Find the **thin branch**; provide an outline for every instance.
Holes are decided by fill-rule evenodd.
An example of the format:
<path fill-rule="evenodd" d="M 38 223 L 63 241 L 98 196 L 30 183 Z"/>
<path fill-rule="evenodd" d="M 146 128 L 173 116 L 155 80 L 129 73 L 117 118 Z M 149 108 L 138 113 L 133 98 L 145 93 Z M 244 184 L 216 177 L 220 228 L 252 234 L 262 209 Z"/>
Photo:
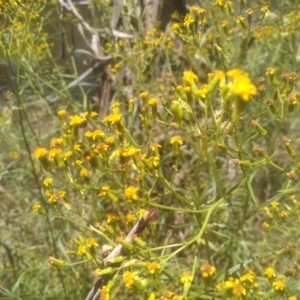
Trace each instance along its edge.
<path fill-rule="evenodd" d="M 147 225 L 154 214 L 154 210 L 150 210 L 152 211 L 147 211 L 141 218 L 134 226 L 128 234 L 125 239 L 126 242 L 131 243 L 133 242 L 134 237 L 142 232 Z M 111 276 L 112 275 L 102 275 L 96 282 L 85 299 L 86 300 L 95 300 L 100 298 L 100 290 L 102 286 L 104 286 Z M 112 259 L 117 257 L 126 253 L 127 248 L 124 248 L 122 244 L 118 244 L 113 250 L 103 261 L 104 266 L 105 266 L 109 265 Z"/>

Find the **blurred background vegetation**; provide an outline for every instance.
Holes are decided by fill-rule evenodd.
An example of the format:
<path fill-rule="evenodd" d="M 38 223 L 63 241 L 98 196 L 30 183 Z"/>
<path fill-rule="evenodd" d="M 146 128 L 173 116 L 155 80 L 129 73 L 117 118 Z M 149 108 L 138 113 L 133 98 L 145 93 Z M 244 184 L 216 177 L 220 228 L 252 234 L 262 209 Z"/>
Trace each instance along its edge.
<path fill-rule="evenodd" d="M 0 29 L 0 106 L 0 270 L 0 299 L 83 299 L 92 285 L 91 268 L 89 264 L 63 269 L 53 269 L 47 265 L 47 258 L 52 255 L 69 261 L 66 251 L 71 237 L 79 228 L 53 217 L 33 214 L 31 208 L 33 204 L 40 203 L 46 210 L 49 205 L 45 199 L 41 184 L 42 170 L 31 155 L 37 146 L 48 144 L 50 139 L 58 132 L 60 125 L 55 113 L 61 108 L 75 112 L 91 110 L 98 112 L 101 118 L 107 115 L 111 103 L 117 99 L 124 102 L 143 91 L 154 93 L 165 93 L 169 77 L 179 81 L 184 70 L 193 69 L 204 83 L 208 73 L 218 69 L 225 71 L 235 67 L 241 67 L 251 75 L 258 86 L 260 77 L 264 76 L 268 67 L 274 67 L 277 73 L 288 72 L 299 73 L 300 63 L 300 24 L 299 1 L 246 1 L 245 7 L 255 8 L 267 5 L 271 8 L 263 22 L 257 26 L 243 55 L 238 51 L 232 56 L 228 66 L 218 51 L 209 49 L 218 40 L 217 34 L 222 34 L 219 9 L 213 1 L 151 1 L 127 1 L 126 5 L 121 1 L 96 0 L 86 1 L 10 1 L 10 5 L 0 1 L 1 22 Z M 192 4 L 204 7 L 210 16 L 199 47 L 176 37 L 171 29 L 172 22 L 183 18 Z M 266 168 L 264 174 L 256 180 L 256 190 L 262 202 L 273 195 L 283 180 Z M 281 128 L 281 136 L 288 134 L 292 140 L 299 139 L 299 118 L 290 118 Z M 271 132 L 276 120 L 272 117 L 263 119 L 263 125 Z M 237 36 L 231 47 L 241 47 L 243 37 Z M 97 219 L 104 218 L 106 213 L 104 207 L 98 207 Z M 239 11 L 239 2 L 234 0 L 235 10 Z M 188 172 L 187 168 L 178 180 L 183 179 Z M 280 164 L 285 164 L 283 154 L 280 159 Z M 265 242 L 256 241 L 254 234 L 252 244 Z M 257 225 L 252 234 L 261 230 Z M 184 183 L 181 188 L 185 188 L 192 183 Z M 164 221 L 169 222 L 166 214 Z M 279 242 L 275 236 L 273 242 Z M 164 136 L 157 136 L 161 141 Z M 283 151 L 281 144 L 278 151 Z M 210 175 L 202 174 L 203 178 Z"/>

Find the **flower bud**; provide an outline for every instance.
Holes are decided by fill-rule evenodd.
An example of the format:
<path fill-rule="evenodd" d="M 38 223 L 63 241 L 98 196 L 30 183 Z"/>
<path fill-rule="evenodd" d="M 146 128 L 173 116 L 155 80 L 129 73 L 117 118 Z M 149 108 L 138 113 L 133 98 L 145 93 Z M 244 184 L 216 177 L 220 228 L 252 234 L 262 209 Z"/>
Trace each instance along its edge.
<path fill-rule="evenodd" d="M 291 158 L 295 158 L 296 154 L 295 156 L 295 151 L 291 145 L 290 143 L 291 141 L 292 140 L 288 139 L 289 138 L 285 136 L 282 141 L 285 146 L 288 153 Z"/>
<path fill-rule="evenodd" d="M 257 130 L 260 135 L 265 136 L 266 136 L 268 132 L 259 124 L 257 120 L 252 120 L 251 124 L 252 126 L 253 127 Z"/>
<path fill-rule="evenodd" d="M 54 257 L 49 257 L 48 262 L 48 264 L 58 268 L 62 267 L 67 266 L 67 263 L 65 261 L 58 259 L 57 259 Z"/>
<path fill-rule="evenodd" d="M 182 106 L 178 101 L 174 100 L 173 100 L 171 104 L 171 106 L 170 110 L 174 116 L 176 121 L 176 122 L 180 124 L 183 118 L 184 114 L 184 110 Z"/>

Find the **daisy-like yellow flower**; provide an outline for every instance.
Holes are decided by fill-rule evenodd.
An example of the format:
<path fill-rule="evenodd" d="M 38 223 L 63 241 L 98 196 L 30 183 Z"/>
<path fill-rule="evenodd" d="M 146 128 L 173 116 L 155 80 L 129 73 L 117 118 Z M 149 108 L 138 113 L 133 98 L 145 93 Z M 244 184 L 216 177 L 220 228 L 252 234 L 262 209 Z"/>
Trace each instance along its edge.
<path fill-rule="evenodd" d="M 203 264 L 205 265 L 202 265 L 200 269 L 201 269 L 203 279 L 204 278 L 208 278 L 212 277 L 215 273 L 216 272 L 216 268 L 215 267 L 208 264 Z"/>
<path fill-rule="evenodd" d="M 103 119 L 104 124 L 105 123 L 110 124 L 115 124 L 120 123 L 121 119 L 122 119 L 122 115 L 120 114 L 111 114 L 107 116 Z"/>
<path fill-rule="evenodd" d="M 147 211 L 145 209 L 141 209 L 138 211 L 138 215 L 141 217 L 145 216 L 144 215 Z"/>
<path fill-rule="evenodd" d="M 49 151 L 49 157 L 50 161 L 54 161 L 55 157 L 57 157 L 58 154 L 60 150 L 61 149 L 55 148 L 51 149 Z"/>
<path fill-rule="evenodd" d="M 128 186 L 130 187 L 125 188 L 124 192 L 125 196 L 126 199 L 131 200 L 138 200 L 138 198 L 137 194 L 138 188 L 132 186 Z"/>
<path fill-rule="evenodd" d="M 32 212 L 39 212 L 41 208 L 41 205 L 37 204 L 34 204 L 32 207 Z"/>
<path fill-rule="evenodd" d="M 93 247 L 91 246 L 97 247 L 99 246 L 95 239 L 93 237 L 89 237 L 86 241 L 87 246 L 90 248 Z"/>
<path fill-rule="evenodd" d="M 117 214 L 113 213 L 110 213 L 106 214 L 106 220 L 108 224 L 118 219 L 118 218 Z"/>
<path fill-rule="evenodd" d="M 277 291 L 283 291 L 285 287 L 285 282 L 283 280 L 279 279 L 279 280 L 274 281 L 272 285 L 275 289 Z"/>
<path fill-rule="evenodd" d="M 271 225 L 266 222 L 262 222 L 264 223 L 262 225 L 264 229 L 269 229 L 270 226 Z"/>
<path fill-rule="evenodd" d="M 79 245 L 77 249 L 77 255 L 81 256 L 86 254 L 87 252 L 86 246 L 84 245 Z"/>
<path fill-rule="evenodd" d="M 183 73 L 183 81 L 185 85 L 190 85 L 198 81 L 198 77 L 194 72 L 190 70 L 191 71 L 187 71 Z"/>
<path fill-rule="evenodd" d="M 110 189 L 110 186 L 106 185 L 104 186 L 102 186 L 98 195 L 99 196 L 105 196 Z"/>
<path fill-rule="evenodd" d="M 161 269 L 161 265 L 155 262 L 153 262 L 148 265 L 148 269 L 149 273 L 153 274 L 160 270 Z"/>
<path fill-rule="evenodd" d="M 123 275 L 123 280 L 125 285 L 128 289 L 132 289 L 133 288 L 134 280 L 134 274 L 130 272 L 125 272 Z"/>
<path fill-rule="evenodd" d="M 50 148 L 58 148 L 63 145 L 64 141 L 64 139 L 62 138 L 53 138 L 50 143 Z"/>
<path fill-rule="evenodd" d="M 180 27 L 179 23 L 173 23 L 171 27 L 171 28 L 175 34 L 178 34 Z"/>
<path fill-rule="evenodd" d="M 48 201 L 51 203 L 56 203 L 58 199 L 58 196 L 56 194 L 50 193 L 48 197 Z"/>
<path fill-rule="evenodd" d="M 176 135 L 178 136 L 175 136 L 171 138 L 170 139 L 170 143 L 173 144 L 183 145 L 183 141 L 181 137 L 182 136 Z"/>
<path fill-rule="evenodd" d="M 80 174 L 81 177 L 85 177 L 85 178 L 89 177 L 89 174 L 87 169 L 81 169 Z"/>
<path fill-rule="evenodd" d="M 181 280 L 182 283 L 186 283 L 191 282 L 193 281 L 193 277 L 190 273 L 186 272 L 184 272 L 181 276 L 180 280 Z"/>
<path fill-rule="evenodd" d="M 242 100 L 246 102 L 249 101 L 251 96 L 256 94 L 257 90 L 255 86 L 252 84 L 250 79 L 248 75 L 239 69 L 234 69 L 229 71 L 228 70 L 227 74 L 232 80 L 232 85 L 230 89 L 232 93 L 238 97 Z"/>
<path fill-rule="evenodd" d="M 57 191 L 59 192 L 57 193 L 59 198 L 63 199 L 64 198 L 66 197 L 66 191 L 62 190 L 59 190 L 61 191 Z"/>
<path fill-rule="evenodd" d="M 153 143 L 150 148 L 151 148 L 152 151 L 154 151 L 159 148 L 161 148 L 161 145 L 158 143 Z"/>
<path fill-rule="evenodd" d="M 158 102 L 157 98 L 150 98 L 148 101 L 148 105 L 151 106 L 156 106 Z"/>
<path fill-rule="evenodd" d="M 98 113 L 93 111 L 90 113 L 91 118 L 92 117 L 93 118 L 98 116 Z"/>
<path fill-rule="evenodd" d="M 71 126 L 75 126 L 76 127 L 81 125 L 85 120 L 85 118 L 79 115 L 72 115 L 74 116 L 70 116 L 70 124 Z"/>
<path fill-rule="evenodd" d="M 115 140 L 116 139 L 112 136 L 108 136 L 105 141 L 107 144 L 114 144 Z"/>
<path fill-rule="evenodd" d="M 265 270 L 264 274 L 267 275 L 268 278 L 271 279 L 275 278 L 276 276 L 275 270 L 271 267 L 269 267 Z"/>
<path fill-rule="evenodd" d="M 254 272 L 250 270 L 249 272 L 244 275 L 240 277 L 240 281 L 243 282 L 248 282 L 253 283 L 254 281 Z"/>
<path fill-rule="evenodd" d="M 47 187 L 51 186 L 53 182 L 53 178 L 47 177 L 43 180 L 43 184 L 46 188 Z"/>
<path fill-rule="evenodd" d="M 245 296 L 247 293 L 246 289 L 244 287 L 237 278 L 233 283 L 232 290 L 233 295 L 237 297 Z"/>
<path fill-rule="evenodd" d="M 132 223 L 133 222 L 137 220 L 136 216 L 134 214 L 130 213 L 129 212 L 126 216 L 125 220 L 126 224 Z"/>
<path fill-rule="evenodd" d="M 195 18 L 190 14 L 187 14 L 184 19 L 184 21 L 183 25 L 186 27 L 190 26 L 189 25 L 194 23 L 195 22 Z"/>
<path fill-rule="evenodd" d="M 102 286 L 102 288 L 100 290 L 100 299 L 98 300 L 110 300 L 110 291 L 108 287 L 106 286 Z"/>
<path fill-rule="evenodd" d="M 143 99 L 144 101 L 148 96 L 148 92 L 141 92 L 139 95 L 139 97 Z"/>
<path fill-rule="evenodd" d="M 42 159 L 46 158 L 47 152 L 48 154 L 48 150 L 45 148 L 40 147 L 36 149 L 34 153 L 34 157 L 35 157 L 40 160 L 41 159 Z"/>

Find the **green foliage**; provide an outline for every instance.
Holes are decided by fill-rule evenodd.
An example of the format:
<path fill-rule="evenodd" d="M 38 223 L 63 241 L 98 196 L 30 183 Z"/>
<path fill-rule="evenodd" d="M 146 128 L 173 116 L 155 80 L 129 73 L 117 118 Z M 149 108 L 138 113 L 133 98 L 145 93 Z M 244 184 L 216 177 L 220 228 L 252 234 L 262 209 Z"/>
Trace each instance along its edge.
<path fill-rule="evenodd" d="M 299 132 L 298 104 L 300 98 L 296 66 L 298 60 L 297 37 L 299 14 L 292 3 L 274 12 L 263 4 L 223 1 L 204 1 L 203 8 L 192 6 L 186 17 L 173 13 L 173 21 L 164 33 L 156 29 L 146 30 L 135 14 L 132 2 L 120 12 L 122 21 L 117 33 L 104 29 L 114 11 L 102 1 L 94 1 L 89 10 L 102 15 L 94 25 L 90 18 L 80 19 L 81 10 L 68 5 L 69 12 L 61 14 L 60 5 L 54 1 L 46 5 L 41 1 L 12 2 L 5 6 L 0 2 L 2 22 L 0 33 L 0 66 L 3 74 L 0 125 L 2 148 L 0 159 L 1 234 L 0 241 L 1 273 L 0 295 L 12 299 L 65 299 L 84 298 L 94 283 L 94 278 L 101 278 L 99 299 L 297 299 L 299 274 L 298 260 L 299 220 Z M 94 33 L 87 26 L 101 28 L 98 48 L 73 49 L 65 26 L 62 30 L 67 54 L 64 61 L 55 58 L 57 32 L 47 33 L 45 28 L 59 29 L 53 18 L 60 18 L 68 25 Z M 80 60 L 91 61 L 95 76 L 82 77 Z M 94 79 L 102 84 L 102 92 L 93 88 Z"/>

